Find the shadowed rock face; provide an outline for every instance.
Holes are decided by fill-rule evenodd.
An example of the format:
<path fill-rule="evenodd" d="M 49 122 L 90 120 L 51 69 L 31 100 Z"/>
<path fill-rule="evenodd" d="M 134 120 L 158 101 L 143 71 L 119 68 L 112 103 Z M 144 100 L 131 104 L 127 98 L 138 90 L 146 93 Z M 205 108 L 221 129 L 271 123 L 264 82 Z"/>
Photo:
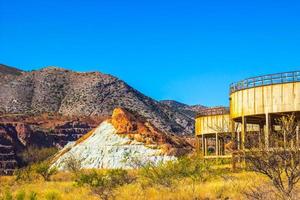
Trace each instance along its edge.
<path fill-rule="evenodd" d="M 34 116 L 36 117 L 6 118 L 2 118 L 0 121 L 0 174 L 5 174 L 10 175 L 18 167 L 22 165 L 18 156 L 23 150 L 29 146 L 44 147 L 54 147 L 52 146 L 62 147 L 71 141 L 75 141 L 86 133 L 94 128 L 103 120 L 99 119 L 94 121 L 87 119 L 72 119 L 52 117 L 50 118 L 43 116 Z"/>
<path fill-rule="evenodd" d="M 57 154 L 53 161 L 55 166 L 62 170 L 66 170 L 65 164 L 70 159 L 75 159 L 81 162 L 81 168 L 126 168 L 139 167 L 137 166 L 133 166 L 136 162 L 143 164 L 150 162 L 157 164 L 157 163 L 176 159 L 176 156 L 186 154 L 192 152 L 193 148 L 184 140 L 175 135 L 171 136 L 159 131 L 151 124 L 121 108 L 118 108 L 114 110 L 111 118 L 101 123 L 98 127 L 75 142 L 69 144 Z M 134 159 L 134 162 L 129 162 L 131 161 L 125 158 Z"/>
<path fill-rule="evenodd" d="M 144 95 L 131 87 L 124 82 L 112 76 L 103 74 L 98 72 L 84 73 L 80 73 L 59 68 L 49 67 L 41 70 L 28 72 L 23 72 L 17 76 L 6 76 L 6 81 L 0 85 L 0 113 L 8 114 L 15 113 L 28 113 L 32 114 L 51 113 L 58 113 L 67 116 L 110 116 L 114 108 L 118 107 L 122 107 L 141 116 L 156 127 L 164 132 L 180 135 L 191 135 L 194 131 L 194 115 L 197 109 L 193 107 L 188 112 L 188 106 L 184 105 L 185 109 L 180 109 L 169 104 L 156 101 Z"/>

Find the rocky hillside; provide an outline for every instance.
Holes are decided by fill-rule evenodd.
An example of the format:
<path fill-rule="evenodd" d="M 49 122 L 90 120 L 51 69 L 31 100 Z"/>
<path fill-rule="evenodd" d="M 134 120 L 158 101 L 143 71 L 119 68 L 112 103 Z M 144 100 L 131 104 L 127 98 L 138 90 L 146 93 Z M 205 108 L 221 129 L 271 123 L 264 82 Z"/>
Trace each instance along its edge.
<path fill-rule="evenodd" d="M 42 115 L 42 116 L 27 117 L 21 116 L 0 117 L 0 174 L 12 174 L 15 168 L 22 166 L 18 155 L 29 146 L 41 147 L 64 147 L 68 142 L 76 140 L 97 126 L 105 119 L 101 118 L 90 118 L 86 117 L 82 118 L 78 118 Z"/>
<path fill-rule="evenodd" d="M 19 70 L 12 72 L 6 67 L 1 67 L 0 70 L 5 71 L 2 80 L 0 87 L 0 112 L 3 116 L 14 114 L 39 115 L 43 113 L 56 113 L 65 116 L 110 116 L 114 108 L 118 107 L 122 107 L 128 110 L 132 113 L 142 116 L 146 121 L 150 122 L 161 131 L 179 135 L 191 135 L 194 131 L 194 121 L 193 117 L 197 111 L 197 106 L 192 107 L 182 104 L 179 108 L 169 101 L 159 102 L 142 94 L 118 78 L 98 72 L 82 73 L 76 72 L 55 67 L 48 67 L 37 71 L 23 72 Z"/>
<path fill-rule="evenodd" d="M 143 164 L 150 162 L 154 164 L 175 159 L 176 156 L 191 152 L 192 148 L 186 141 L 176 136 L 164 133 L 155 128 L 152 124 L 120 108 L 114 110 L 111 118 L 101 123 L 98 127 L 75 142 L 69 144 L 56 155 L 53 165 L 62 170 L 67 170 L 67 163 L 74 159 L 81 163 L 81 168 L 127 168 L 138 167 Z"/>
<path fill-rule="evenodd" d="M 5 75 L 21 75 L 22 72 L 23 71 L 16 68 L 8 66 L 1 64 L 0 65 L 0 76 Z"/>
<path fill-rule="evenodd" d="M 197 114 L 198 113 L 202 110 L 206 108 L 208 108 L 207 107 L 200 105 L 194 105 L 192 106 L 188 105 L 172 100 L 161 100 L 160 103 L 168 106 L 173 110 L 181 113 L 187 115 L 185 116 L 192 118 L 190 119 L 194 119 Z"/>

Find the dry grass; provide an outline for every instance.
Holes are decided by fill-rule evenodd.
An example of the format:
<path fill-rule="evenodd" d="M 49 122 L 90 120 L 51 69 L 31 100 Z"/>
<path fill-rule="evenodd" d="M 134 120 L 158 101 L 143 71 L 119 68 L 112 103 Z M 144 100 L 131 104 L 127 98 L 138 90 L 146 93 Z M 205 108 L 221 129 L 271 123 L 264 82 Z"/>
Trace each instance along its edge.
<path fill-rule="evenodd" d="M 166 200 L 173 199 L 171 200 L 210 199 L 245 199 L 243 191 L 250 186 L 262 184 L 266 180 L 253 172 L 245 172 L 233 173 L 229 172 L 203 183 L 197 182 L 193 182 L 189 179 L 180 180 L 174 187 L 170 188 L 155 185 L 151 186 L 144 185 L 140 180 L 133 183 L 119 187 L 115 191 L 115 200 Z M 86 187 L 77 187 L 72 180 L 73 178 L 72 174 L 64 172 L 65 173 L 60 173 L 52 177 L 51 182 L 46 182 L 39 180 L 28 183 L 17 183 L 14 181 L 14 177 L 0 177 L 0 194 L 8 190 L 12 192 L 13 196 L 15 196 L 21 191 L 25 191 L 26 194 L 33 192 L 37 193 L 38 199 L 47 199 L 47 195 L 52 194 L 56 194 L 56 199 L 71 200 L 79 200 L 83 199 L 87 200 L 100 199 L 97 195 L 93 194 L 90 188 Z"/>
<path fill-rule="evenodd" d="M 89 200 L 93 200 L 100 199 L 94 195 L 88 187 L 76 187 L 72 181 L 64 182 L 66 181 L 55 182 L 57 181 L 46 182 L 38 180 L 38 181 L 27 183 L 18 183 L 14 182 L 14 177 L 6 177 L 5 179 L 1 178 L 1 184 L 2 182 L 0 193 L 0 200 L 1 198 L 1 192 L 3 196 L 6 191 L 10 191 L 14 197 L 23 190 L 28 197 L 31 192 L 37 193 L 37 199 L 47 199 L 48 194 L 55 194 L 56 198 L 54 199 L 69 200 L 83 200 L 81 199 Z"/>
<path fill-rule="evenodd" d="M 232 173 L 228 174 L 223 177 L 219 177 L 204 183 L 193 183 L 190 179 L 182 180 L 173 188 L 167 188 L 159 186 L 144 187 L 140 184 L 136 183 L 120 187 L 116 191 L 116 199 L 119 200 L 149 200 L 147 199 L 155 200 L 170 199 L 175 200 L 206 199 L 245 199 L 243 192 L 247 188 L 264 182 L 265 180 L 260 176 L 254 173 L 250 172 L 241 172 L 236 174 Z"/>

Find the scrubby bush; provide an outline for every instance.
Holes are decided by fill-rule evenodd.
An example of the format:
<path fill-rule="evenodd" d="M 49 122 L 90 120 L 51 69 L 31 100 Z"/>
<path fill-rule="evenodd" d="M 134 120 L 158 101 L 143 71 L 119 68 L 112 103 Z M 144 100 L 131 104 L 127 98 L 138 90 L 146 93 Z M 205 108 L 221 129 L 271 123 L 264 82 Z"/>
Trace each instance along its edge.
<path fill-rule="evenodd" d="M 49 181 L 50 180 L 50 176 L 55 174 L 56 172 L 57 174 L 57 169 L 55 167 L 51 167 L 50 163 L 49 163 L 45 161 L 45 162 L 38 163 L 34 165 L 33 166 L 34 172 L 41 176 L 45 181 Z"/>
<path fill-rule="evenodd" d="M 8 189 L 5 193 L 3 200 L 13 200 L 13 196 L 11 192 L 10 192 Z"/>
<path fill-rule="evenodd" d="M 78 186 L 82 186 L 86 185 L 92 188 L 93 192 L 97 194 L 103 199 L 109 199 L 107 198 L 113 195 L 113 189 L 117 187 L 122 185 L 132 183 L 133 179 L 128 173 L 126 170 L 118 169 L 111 169 L 113 170 L 99 171 L 95 171 L 97 170 L 83 172 L 79 173 L 76 178 L 75 182 L 76 182 Z"/>
<path fill-rule="evenodd" d="M 33 170 L 31 166 L 27 166 L 29 167 L 25 167 L 20 169 L 15 170 L 14 175 L 15 175 L 16 181 L 24 181 L 28 182 L 34 180 L 35 176 Z"/>
<path fill-rule="evenodd" d="M 54 191 L 50 191 L 52 192 L 48 192 L 45 197 L 46 199 L 47 200 L 57 200 L 61 199 L 59 193 Z"/>
<path fill-rule="evenodd" d="M 19 156 L 21 160 L 24 165 L 30 165 L 35 163 L 44 161 L 55 154 L 58 150 L 57 148 L 53 147 L 46 148 L 42 148 L 34 146 L 29 146 L 23 151 L 21 152 L 23 153 L 18 154 L 18 158 Z"/>
<path fill-rule="evenodd" d="M 197 157 L 193 158 L 186 157 L 182 157 L 177 160 L 164 163 L 160 163 L 157 165 L 150 163 L 142 167 L 139 173 L 141 177 L 145 179 L 147 184 L 151 185 L 152 184 L 156 184 L 161 185 L 167 187 L 172 187 L 173 183 L 183 178 L 189 178 L 195 182 L 197 181 L 202 182 L 207 180 L 210 174 L 210 170 L 209 166 L 207 162 Z"/>
<path fill-rule="evenodd" d="M 81 168 L 81 164 L 80 160 L 76 159 L 75 156 L 72 155 L 70 156 L 66 159 L 64 161 L 66 170 L 70 172 L 75 173 L 79 172 L 79 171 Z"/>
<path fill-rule="evenodd" d="M 43 161 L 45 162 L 36 163 L 27 167 L 16 170 L 14 174 L 16 179 L 16 181 L 22 181 L 29 182 L 37 179 L 40 177 L 42 177 L 45 181 L 49 181 L 51 176 L 57 173 L 57 169 L 53 167 L 51 169 L 51 166 L 49 162 Z"/>
<path fill-rule="evenodd" d="M 19 191 L 16 195 L 16 200 L 25 200 L 26 193 L 24 192 L 26 191 L 21 190 L 23 191 Z"/>
<path fill-rule="evenodd" d="M 29 195 L 28 199 L 31 200 L 37 200 L 37 193 L 32 191 L 32 192 L 29 193 Z"/>

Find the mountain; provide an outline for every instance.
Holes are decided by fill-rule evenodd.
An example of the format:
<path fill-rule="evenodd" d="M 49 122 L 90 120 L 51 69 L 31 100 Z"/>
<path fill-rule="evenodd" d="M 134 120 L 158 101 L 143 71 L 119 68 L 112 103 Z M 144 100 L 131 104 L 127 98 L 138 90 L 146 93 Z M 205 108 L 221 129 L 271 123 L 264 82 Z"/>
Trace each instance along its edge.
<path fill-rule="evenodd" d="M 161 100 L 160 103 L 168 106 L 173 110 L 181 113 L 187 115 L 185 116 L 192 118 L 190 119 L 194 119 L 197 114 L 198 113 L 202 111 L 203 109 L 207 108 L 207 107 L 200 105 L 192 105 L 192 106 L 185 104 L 172 100 Z"/>
<path fill-rule="evenodd" d="M 91 131 L 75 142 L 69 144 L 56 155 L 53 161 L 53 166 L 57 167 L 62 170 L 68 170 L 67 166 L 70 159 L 75 159 L 81 163 L 80 168 L 103 168 L 107 169 L 114 168 L 134 168 L 146 163 L 150 162 L 154 164 L 171 160 L 174 160 L 176 156 L 188 153 L 192 151 L 192 147 L 184 140 L 176 136 L 171 136 L 159 131 L 151 124 L 121 108 L 116 108 L 113 112 L 112 117 L 102 123 L 96 128 Z"/>
<path fill-rule="evenodd" d="M 194 116 L 200 106 L 189 106 L 173 101 L 167 101 L 159 102 L 141 93 L 116 77 L 98 72 L 90 72 L 82 73 L 55 67 L 48 67 L 37 71 L 23 72 L 14 68 L 2 67 L 3 71 L 2 74 L 10 74 L 5 76 L 5 82 L 1 83 L 0 88 L 0 113 L 7 115 L 7 114 L 38 115 L 45 113 L 55 113 L 65 116 L 110 116 L 114 108 L 121 107 L 133 113 L 139 115 L 163 132 L 180 135 L 192 135 L 194 131 Z M 18 76 L 10 76 L 15 73 Z"/>
<path fill-rule="evenodd" d="M 61 148 L 69 142 L 75 141 L 94 129 L 111 116 L 115 108 L 120 107 L 126 110 L 134 116 L 139 116 L 139 121 L 143 121 L 144 125 L 150 123 L 149 127 L 143 128 L 143 130 L 156 130 L 149 133 L 151 137 L 146 139 L 150 141 L 158 142 L 156 138 L 162 138 L 173 146 L 176 143 L 170 142 L 178 140 L 176 135 L 183 136 L 181 140 L 187 141 L 192 144 L 195 142 L 191 139 L 194 130 L 194 121 L 193 117 L 199 108 L 199 111 L 202 106 L 189 106 L 173 101 L 167 101 L 159 102 L 142 94 L 118 78 L 98 72 L 81 73 L 55 67 L 49 67 L 39 70 L 27 72 L 3 65 L 1 65 L 0 72 L 0 174 L 12 174 L 15 168 L 22 166 L 22 161 L 19 155 L 27 148 L 31 146 L 42 147 L 51 147 L 55 146 Z M 144 134 L 136 134 L 140 137 Z"/>
<path fill-rule="evenodd" d="M 0 64 L 0 76 L 5 75 L 21 75 L 22 71 L 22 70 L 12 67 L 6 65 Z"/>

